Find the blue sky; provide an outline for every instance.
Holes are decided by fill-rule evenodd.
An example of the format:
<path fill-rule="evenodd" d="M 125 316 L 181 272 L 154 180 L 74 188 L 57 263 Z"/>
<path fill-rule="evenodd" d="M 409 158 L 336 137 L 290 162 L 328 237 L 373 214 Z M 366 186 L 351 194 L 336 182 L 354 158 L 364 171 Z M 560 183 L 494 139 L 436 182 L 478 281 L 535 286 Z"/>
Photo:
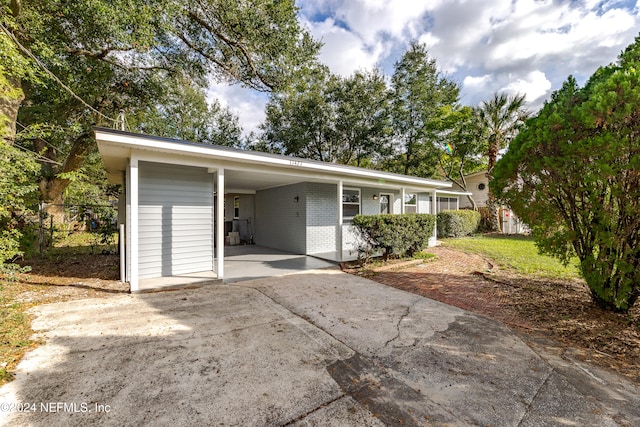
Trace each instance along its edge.
<path fill-rule="evenodd" d="M 640 1 L 548 0 L 298 0 L 299 19 L 314 37 L 324 43 L 319 57 L 334 73 L 347 76 L 359 69 L 381 68 L 385 74 L 392 75 L 394 64 L 413 40 L 424 42 L 442 70 L 461 85 L 461 103 L 468 105 L 477 105 L 496 91 L 518 92 L 526 94 L 529 108 L 536 111 L 571 73 L 582 83 L 600 66 L 616 61 L 618 54 L 640 34 Z M 254 130 L 264 118 L 265 97 L 248 89 L 222 84 L 212 84 L 208 95 L 221 99 L 238 115 L 246 132 Z"/>

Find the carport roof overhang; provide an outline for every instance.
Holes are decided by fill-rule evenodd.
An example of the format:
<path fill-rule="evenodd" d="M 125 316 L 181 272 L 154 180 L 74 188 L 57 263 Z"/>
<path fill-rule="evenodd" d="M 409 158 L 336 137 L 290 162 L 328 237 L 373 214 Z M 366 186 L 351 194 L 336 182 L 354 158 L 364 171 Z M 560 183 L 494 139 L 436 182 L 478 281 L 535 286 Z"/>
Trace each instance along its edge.
<path fill-rule="evenodd" d="M 139 160 L 203 167 L 212 172 L 225 169 L 225 187 L 227 193 L 252 193 L 261 189 L 301 182 L 341 183 L 346 186 L 369 186 L 379 188 L 403 188 L 408 192 L 432 191 L 452 187 L 450 182 L 415 177 L 293 157 L 263 153 L 213 145 L 191 143 L 179 140 L 102 128 L 95 128 L 96 140 L 110 183 L 123 184 L 123 174 L 130 159 L 134 157 Z"/>

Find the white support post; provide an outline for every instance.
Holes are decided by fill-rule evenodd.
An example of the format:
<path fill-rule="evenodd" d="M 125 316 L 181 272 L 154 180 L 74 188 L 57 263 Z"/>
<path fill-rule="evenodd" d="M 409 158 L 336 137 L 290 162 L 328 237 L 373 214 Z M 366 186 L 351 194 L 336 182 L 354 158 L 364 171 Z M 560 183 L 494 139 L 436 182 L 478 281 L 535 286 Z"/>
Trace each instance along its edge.
<path fill-rule="evenodd" d="M 118 235 L 119 239 L 119 246 L 120 268 L 120 282 L 126 282 L 126 252 L 125 246 L 126 248 L 125 241 L 125 224 L 120 223 L 119 226 L 119 231 Z"/>
<path fill-rule="evenodd" d="M 139 164 L 138 159 L 132 156 L 129 166 L 130 196 L 130 221 L 129 228 L 130 244 L 129 248 L 130 256 L 130 288 L 131 292 L 135 292 L 139 290 L 139 247 L 138 243 L 139 235 Z"/>
<path fill-rule="evenodd" d="M 406 191 L 404 187 L 402 187 L 401 190 L 400 197 L 401 205 L 400 209 L 400 213 L 403 214 L 405 213 L 405 199 Z"/>
<path fill-rule="evenodd" d="M 434 216 L 434 225 L 433 234 L 431 238 L 429 240 L 429 246 L 431 247 L 436 246 L 437 242 L 437 191 L 434 189 L 432 193 L 432 201 L 431 212 Z"/>
<path fill-rule="evenodd" d="M 343 182 L 339 181 L 337 184 L 337 204 L 338 202 L 337 221 L 336 246 L 338 260 L 342 261 L 343 246 L 342 237 L 343 209 Z"/>
<path fill-rule="evenodd" d="M 216 216 L 215 221 L 216 233 L 216 274 L 218 279 L 223 280 L 224 278 L 224 200 L 225 190 L 224 175 L 224 169 L 220 168 L 217 172 L 216 199 Z"/>
<path fill-rule="evenodd" d="M 432 214 L 437 215 L 437 193 L 435 189 L 434 189 L 432 193 Z"/>

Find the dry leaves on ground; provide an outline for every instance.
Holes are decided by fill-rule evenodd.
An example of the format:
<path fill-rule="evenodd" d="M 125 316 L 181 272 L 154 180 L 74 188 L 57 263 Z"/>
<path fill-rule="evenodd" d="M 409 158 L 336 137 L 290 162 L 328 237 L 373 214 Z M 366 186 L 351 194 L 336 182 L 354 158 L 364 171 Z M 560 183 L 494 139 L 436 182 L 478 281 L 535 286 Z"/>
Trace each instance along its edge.
<path fill-rule="evenodd" d="M 19 275 L 18 281 L 12 284 L 13 293 L 18 301 L 32 303 L 55 302 L 81 298 L 105 296 L 116 293 L 126 293 L 130 290 L 128 284 L 119 281 L 119 256 L 115 255 L 91 254 L 79 254 L 49 258 L 31 259 L 23 263 L 32 267 L 30 272 Z"/>

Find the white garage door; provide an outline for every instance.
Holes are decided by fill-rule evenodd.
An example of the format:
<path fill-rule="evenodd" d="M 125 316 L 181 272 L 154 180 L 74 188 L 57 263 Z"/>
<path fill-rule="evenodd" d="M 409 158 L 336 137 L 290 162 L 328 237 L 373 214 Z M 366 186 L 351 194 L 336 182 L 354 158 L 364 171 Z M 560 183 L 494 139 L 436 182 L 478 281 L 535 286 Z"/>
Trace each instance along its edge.
<path fill-rule="evenodd" d="M 213 177 L 203 168 L 186 167 L 145 162 L 139 163 L 139 278 L 150 278 L 213 270 L 213 232 Z"/>

